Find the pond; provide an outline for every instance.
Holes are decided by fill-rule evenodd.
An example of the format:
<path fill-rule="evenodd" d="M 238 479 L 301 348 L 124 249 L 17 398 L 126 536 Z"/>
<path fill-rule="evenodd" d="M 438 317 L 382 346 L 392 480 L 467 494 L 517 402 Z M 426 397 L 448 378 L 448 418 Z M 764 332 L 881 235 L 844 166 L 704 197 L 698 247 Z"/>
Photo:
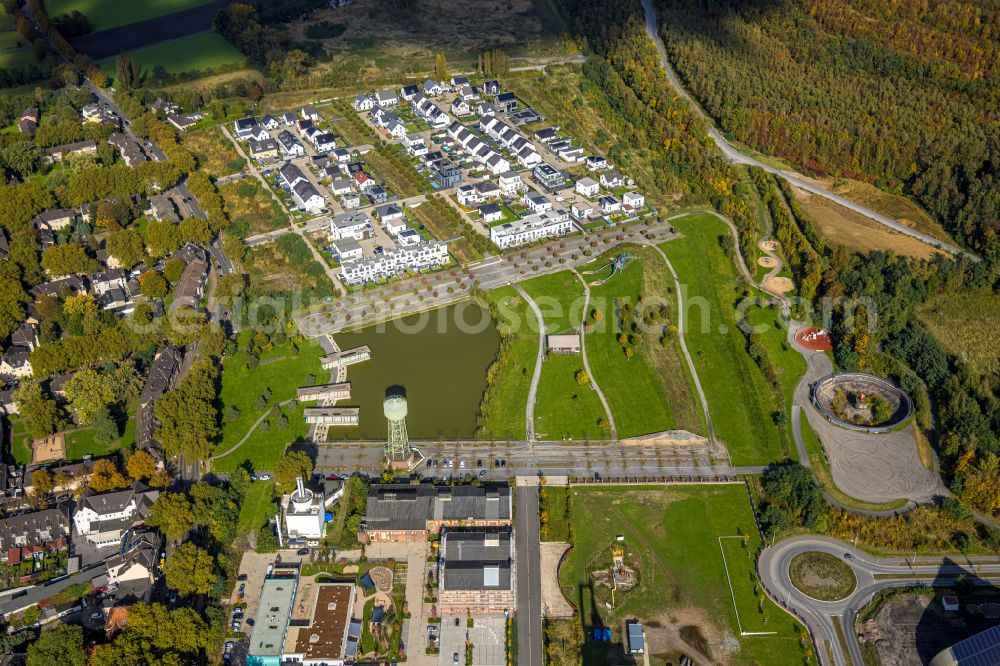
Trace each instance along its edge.
<path fill-rule="evenodd" d="M 328 439 L 386 439 L 387 423 L 381 407 L 388 388 L 399 386 L 405 390 L 408 404 L 407 430 L 411 439 L 452 439 L 471 438 L 474 434 L 480 401 L 486 386 L 486 372 L 499 349 L 499 336 L 488 311 L 471 302 L 463 302 L 456 305 L 407 317 L 354 332 L 336 334 L 334 338 L 342 350 L 366 344 L 371 348 L 371 360 L 347 367 L 347 379 L 352 383 L 352 400 L 338 404 L 360 406 L 360 425 L 356 427 L 331 427 Z"/>

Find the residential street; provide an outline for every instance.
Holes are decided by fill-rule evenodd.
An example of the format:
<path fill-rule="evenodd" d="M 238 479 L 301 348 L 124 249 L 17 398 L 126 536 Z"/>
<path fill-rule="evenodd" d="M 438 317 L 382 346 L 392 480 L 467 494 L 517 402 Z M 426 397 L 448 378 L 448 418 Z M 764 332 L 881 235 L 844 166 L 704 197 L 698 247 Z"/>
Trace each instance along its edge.
<path fill-rule="evenodd" d="M 543 666 L 542 655 L 542 631 L 540 570 L 539 497 L 537 484 L 518 485 L 516 492 L 516 514 L 515 519 L 516 541 L 516 574 L 517 586 L 516 595 L 519 651 L 518 649 L 518 666 Z"/>

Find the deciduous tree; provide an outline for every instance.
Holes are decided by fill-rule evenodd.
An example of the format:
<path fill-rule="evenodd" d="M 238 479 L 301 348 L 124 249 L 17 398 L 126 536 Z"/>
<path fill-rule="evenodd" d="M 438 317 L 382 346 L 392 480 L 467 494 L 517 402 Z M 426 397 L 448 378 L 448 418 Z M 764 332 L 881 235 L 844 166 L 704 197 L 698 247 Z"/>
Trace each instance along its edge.
<path fill-rule="evenodd" d="M 185 542 L 175 549 L 166 562 L 165 571 L 167 586 L 184 596 L 208 594 L 214 588 L 216 577 L 213 560 L 208 552 L 190 542 Z"/>

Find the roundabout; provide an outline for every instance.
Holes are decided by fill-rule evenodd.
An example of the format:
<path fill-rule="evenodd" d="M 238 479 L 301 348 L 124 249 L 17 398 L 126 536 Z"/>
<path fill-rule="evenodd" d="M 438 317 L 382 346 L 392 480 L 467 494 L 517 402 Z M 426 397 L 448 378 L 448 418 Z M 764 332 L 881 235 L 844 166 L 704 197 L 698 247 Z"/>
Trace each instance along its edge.
<path fill-rule="evenodd" d="M 911 398 L 903 391 L 887 380 L 877 376 L 863 373 L 835 373 L 822 378 L 812 385 L 812 402 L 828 421 L 842 428 L 869 433 L 885 433 L 900 427 L 910 419 L 913 410 Z"/>
<path fill-rule="evenodd" d="M 820 663 L 837 665 L 865 663 L 855 636 L 854 623 L 856 617 L 878 591 L 893 587 L 926 586 L 953 586 L 961 575 L 970 578 L 975 586 L 995 586 L 1000 579 L 1000 563 L 992 556 L 979 557 L 926 555 L 913 559 L 906 557 L 875 557 L 838 539 L 816 535 L 804 535 L 785 539 L 763 550 L 758 561 L 759 578 L 769 596 L 787 611 L 807 624 L 815 642 Z M 797 585 L 793 570 L 798 562 L 809 561 L 817 556 L 827 562 L 836 560 L 838 569 L 842 564 L 854 578 L 855 584 L 850 592 L 837 600 L 822 600 L 802 591 Z"/>
<path fill-rule="evenodd" d="M 789 564 L 790 581 L 800 592 L 818 601 L 840 601 L 850 596 L 857 587 L 857 578 L 849 565 L 830 553 L 812 551 L 800 553 L 793 558 Z"/>

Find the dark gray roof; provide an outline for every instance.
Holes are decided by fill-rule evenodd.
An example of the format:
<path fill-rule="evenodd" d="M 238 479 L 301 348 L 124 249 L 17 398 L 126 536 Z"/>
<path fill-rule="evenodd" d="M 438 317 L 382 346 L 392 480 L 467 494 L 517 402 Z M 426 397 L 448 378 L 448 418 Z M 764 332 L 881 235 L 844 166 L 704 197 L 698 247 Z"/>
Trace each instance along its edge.
<path fill-rule="evenodd" d="M 0 550 L 6 550 L 19 546 L 35 546 L 64 537 L 69 536 L 69 516 L 63 509 L 48 509 L 40 511 L 28 513 L 0 520 Z"/>
<path fill-rule="evenodd" d="M 124 490 L 100 494 L 86 494 L 82 500 L 82 507 L 89 508 L 99 515 L 108 515 L 122 512 L 134 498 L 136 502 L 136 515 L 132 515 L 132 520 L 143 518 L 147 515 L 153 503 L 160 493 L 155 490 L 150 490 L 141 484 L 137 482 L 131 487 Z"/>
<path fill-rule="evenodd" d="M 428 520 L 511 520 L 510 486 L 492 484 L 481 487 L 467 486 L 434 486 L 430 484 L 379 484 L 372 487 L 367 500 L 365 521 L 367 529 L 388 530 L 423 530 Z"/>
<path fill-rule="evenodd" d="M 462 590 L 511 589 L 511 536 L 509 531 L 478 531 L 446 531 L 443 540 L 442 588 L 446 590 Z"/>

